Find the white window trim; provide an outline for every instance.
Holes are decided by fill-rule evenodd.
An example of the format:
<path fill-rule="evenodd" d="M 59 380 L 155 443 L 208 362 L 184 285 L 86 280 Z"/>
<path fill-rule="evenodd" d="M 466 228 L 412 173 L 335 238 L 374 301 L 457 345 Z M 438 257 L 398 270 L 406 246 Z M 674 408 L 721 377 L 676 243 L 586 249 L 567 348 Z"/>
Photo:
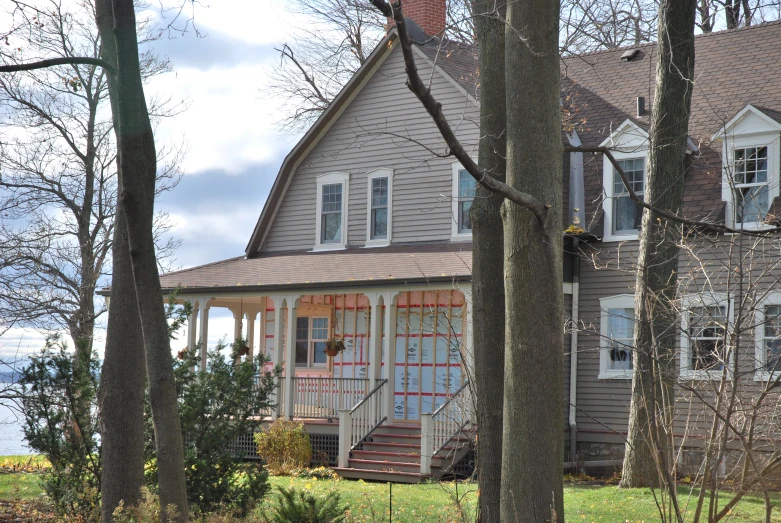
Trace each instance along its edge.
<path fill-rule="evenodd" d="M 755 310 L 755 355 L 756 367 L 754 381 L 769 381 L 777 378 L 781 372 L 768 372 L 765 367 L 767 359 L 764 345 L 765 313 L 765 306 L 781 305 L 781 292 L 770 292 L 760 301 L 759 301 Z"/>
<path fill-rule="evenodd" d="M 367 178 L 367 212 L 366 216 L 367 220 L 365 247 L 382 247 L 390 245 L 392 240 L 392 214 L 393 170 L 382 168 L 369 172 Z M 371 233 L 372 190 L 372 184 L 374 179 L 384 177 L 388 179 L 387 232 L 387 239 L 371 239 Z"/>
<path fill-rule="evenodd" d="M 777 132 L 769 132 L 765 133 L 743 134 L 736 136 L 723 135 L 722 156 L 722 200 L 726 202 L 725 221 L 730 227 L 753 231 L 768 229 L 774 226 L 759 222 L 753 222 L 739 223 L 735 221 L 734 195 L 729 180 L 731 175 L 735 149 L 742 149 L 754 147 L 767 147 L 769 201 L 772 205 L 773 199 L 779 196 L 779 186 L 780 180 L 779 171 L 780 167 L 779 160 L 779 140 L 781 140 L 781 134 Z"/>
<path fill-rule="evenodd" d="M 639 238 L 639 232 L 624 234 L 617 234 L 613 233 L 614 181 L 614 168 L 612 163 L 604 157 L 603 162 L 603 186 L 605 193 L 605 198 L 603 202 L 604 224 L 603 242 L 615 242 L 620 241 L 635 240 Z M 647 182 L 648 158 L 648 151 L 647 146 L 633 150 L 617 150 L 612 152 L 615 159 L 620 161 L 621 160 L 641 158 L 644 160 L 644 176 L 643 185 L 645 194 Z"/>
<path fill-rule="evenodd" d="M 459 213 L 458 209 L 459 197 L 459 171 L 465 168 L 458 162 L 454 162 L 452 165 L 452 181 L 451 214 L 452 218 L 451 241 L 472 241 L 472 232 L 466 233 L 459 233 Z"/>
<path fill-rule="evenodd" d="M 316 180 L 317 185 L 316 206 L 316 227 L 315 244 L 312 251 L 345 250 L 348 243 L 347 239 L 348 233 L 347 228 L 349 179 L 350 175 L 347 173 L 339 173 L 336 172 L 318 176 Z M 321 243 L 322 198 L 322 190 L 324 185 L 338 184 L 339 183 L 343 184 L 342 191 L 341 242 L 337 243 Z"/>
<path fill-rule="evenodd" d="M 733 300 L 729 295 L 722 293 L 708 293 L 701 295 L 688 295 L 683 297 L 682 302 L 680 346 L 679 373 L 680 379 L 684 381 L 711 380 L 721 379 L 722 371 L 704 370 L 691 370 L 691 362 L 692 356 L 689 335 L 689 312 L 692 307 L 724 306 L 727 310 L 727 335 L 734 329 L 734 313 Z M 732 359 L 726 363 L 728 371 L 732 371 L 731 367 Z"/>
<path fill-rule="evenodd" d="M 609 320 L 608 310 L 612 308 L 630 308 L 634 309 L 634 295 L 630 294 L 621 294 L 600 299 L 601 322 L 600 325 L 600 367 L 598 379 L 602 380 L 615 379 L 632 379 L 632 370 L 623 370 L 609 369 L 609 353 L 610 349 L 609 340 L 607 334 L 609 330 L 608 324 Z"/>

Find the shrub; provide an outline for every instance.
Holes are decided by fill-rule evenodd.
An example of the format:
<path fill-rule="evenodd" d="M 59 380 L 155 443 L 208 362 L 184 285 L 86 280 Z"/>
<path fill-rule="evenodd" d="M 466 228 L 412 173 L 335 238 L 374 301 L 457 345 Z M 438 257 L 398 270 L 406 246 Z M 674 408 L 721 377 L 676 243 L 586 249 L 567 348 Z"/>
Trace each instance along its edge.
<path fill-rule="evenodd" d="M 331 479 L 336 480 L 340 479 L 340 476 L 330 468 L 325 466 L 320 466 L 313 468 L 305 468 L 296 470 L 291 472 L 291 475 L 295 477 L 304 478 Z"/>
<path fill-rule="evenodd" d="M 287 475 L 294 471 L 308 467 L 312 458 L 312 449 L 309 437 L 303 423 L 278 419 L 265 431 L 254 434 L 258 455 L 264 460 L 269 471 L 275 475 Z"/>
<path fill-rule="evenodd" d="M 330 490 L 327 494 L 317 497 L 312 494 L 294 489 L 286 489 L 278 487 L 277 505 L 273 509 L 272 513 L 266 516 L 268 523 L 340 523 L 345 521 L 345 514 L 348 508 L 345 504 L 341 506 L 339 493 Z"/>
<path fill-rule="evenodd" d="M 242 339 L 232 345 L 232 353 L 228 362 L 221 352 L 225 347 L 222 343 L 209 353 L 206 372 L 191 372 L 199 361 L 199 347 L 174 362 L 175 376 L 179 398 L 181 423 L 184 442 L 187 488 L 190 507 L 197 512 L 229 512 L 237 516 L 244 516 L 269 490 L 266 471 L 257 463 L 246 462 L 227 446 L 240 436 L 254 432 L 259 426 L 264 410 L 270 406 L 269 399 L 276 376 L 263 373 L 258 383 L 257 376 L 261 374 L 266 360 L 262 355 L 254 360 L 233 364 L 238 351 L 244 344 Z M 157 471 L 154 456 L 154 431 L 148 422 L 147 439 L 147 477 L 150 488 L 156 488 Z"/>
<path fill-rule="evenodd" d="M 31 357 L 29 365 L 22 369 L 20 381 L 24 421 L 23 432 L 30 448 L 45 456 L 51 466 L 44 469 L 41 477 L 43 489 L 50 499 L 57 515 L 65 521 L 77 517 L 83 522 L 100 521 L 100 451 L 96 401 L 99 381 L 99 364 L 95 355 L 81 350 L 77 359 L 59 336 L 48 338 L 41 352 Z"/>

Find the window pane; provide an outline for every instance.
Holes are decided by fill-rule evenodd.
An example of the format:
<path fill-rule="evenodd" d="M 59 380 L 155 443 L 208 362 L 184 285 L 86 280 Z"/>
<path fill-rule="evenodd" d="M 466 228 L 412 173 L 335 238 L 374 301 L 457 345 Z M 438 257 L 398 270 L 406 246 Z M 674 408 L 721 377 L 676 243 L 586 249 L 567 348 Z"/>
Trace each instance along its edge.
<path fill-rule="evenodd" d="M 739 223 L 746 223 L 759 222 L 763 221 L 769 210 L 770 203 L 769 198 L 769 189 L 768 185 L 755 186 L 742 188 L 736 187 L 736 198 L 735 202 L 736 218 Z"/>
<path fill-rule="evenodd" d="M 372 219 L 371 239 L 387 239 L 387 208 L 372 209 L 371 221 Z"/>
<path fill-rule="evenodd" d="M 631 308 L 612 308 L 607 310 L 608 316 L 608 324 L 609 350 L 608 369 L 613 370 L 631 370 L 632 366 L 632 352 L 634 328 L 634 310 Z"/>
<path fill-rule="evenodd" d="M 644 191 L 644 164 L 645 160 L 642 158 L 619 160 L 618 163 L 626 176 L 633 191 L 640 194 Z M 614 170 L 614 195 L 625 194 L 629 194 L 618 172 Z"/>
<path fill-rule="evenodd" d="M 326 342 L 313 342 L 314 353 L 313 358 L 313 363 L 319 364 L 322 363 L 327 363 L 327 356 L 325 352 Z"/>
<path fill-rule="evenodd" d="M 388 194 L 388 178 L 374 178 L 372 181 L 372 207 L 383 207 L 387 206 Z"/>
<path fill-rule="evenodd" d="M 469 233 L 472 229 L 471 220 L 469 212 L 471 208 L 472 202 L 470 201 L 458 201 L 459 217 L 458 215 L 459 223 L 459 227 L 458 229 L 459 233 Z"/>
<path fill-rule="evenodd" d="M 323 213 L 321 220 L 321 243 L 337 243 L 341 241 L 341 224 L 342 218 L 341 211 L 337 213 Z"/>
<path fill-rule="evenodd" d="M 634 231 L 639 230 L 642 217 L 642 207 L 630 199 L 628 195 L 614 199 L 614 215 L 613 226 L 614 232 L 625 231 Z"/>
<path fill-rule="evenodd" d="M 720 370 L 723 366 L 723 352 L 726 316 L 726 308 L 718 306 L 710 306 L 706 307 L 693 307 L 689 313 L 689 334 L 691 339 L 692 357 L 691 368 L 695 370 Z"/>
<path fill-rule="evenodd" d="M 774 305 L 765 307 L 764 343 L 766 354 L 765 368 L 770 372 L 781 371 L 781 306 Z"/>
<path fill-rule="evenodd" d="M 295 362 L 296 366 L 308 366 L 309 326 L 309 317 L 299 317 L 296 322 L 296 343 L 295 347 L 296 349 Z"/>
<path fill-rule="evenodd" d="M 458 195 L 459 199 L 466 198 L 474 198 L 476 191 L 476 180 L 465 170 L 459 170 L 459 193 Z"/>
<path fill-rule="evenodd" d="M 328 340 L 328 319 L 323 317 L 318 318 L 312 318 L 312 340 Z"/>
<path fill-rule="evenodd" d="M 340 212 L 342 203 L 342 184 L 331 184 L 329 185 L 324 185 L 322 189 L 322 212 Z"/>

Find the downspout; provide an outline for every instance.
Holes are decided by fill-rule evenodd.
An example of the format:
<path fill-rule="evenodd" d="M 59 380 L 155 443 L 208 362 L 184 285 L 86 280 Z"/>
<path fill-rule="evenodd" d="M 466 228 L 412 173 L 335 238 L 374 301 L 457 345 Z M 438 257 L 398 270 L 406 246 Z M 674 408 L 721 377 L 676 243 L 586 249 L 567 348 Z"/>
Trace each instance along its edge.
<path fill-rule="evenodd" d="M 574 258 L 572 266 L 572 287 L 571 334 L 569 388 L 569 413 L 570 443 L 570 462 L 572 467 L 576 467 L 577 459 L 577 389 L 578 367 L 578 336 L 579 314 L 579 268 L 580 264 L 579 247 L 579 238 L 573 238 L 572 248 Z M 570 224 L 580 227 L 585 227 L 585 210 L 583 152 L 574 152 L 570 154 L 569 193 L 569 208 L 568 216 Z M 575 130 L 568 137 L 571 146 L 580 146 L 581 142 Z"/>
<path fill-rule="evenodd" d="M 580 257 L 578 253 L 579 245 L 579 239 L 574 239 L 572 244 L 574 253 L 573 270 L 571 323 L 572 327 L 571 333 L 569 389 L 569 417 L 570 439 L 570 462 L 574 468 L 577 461 L 577 388 L 578 366 L 578 335 L 579 313 L 579 271 Z"/>

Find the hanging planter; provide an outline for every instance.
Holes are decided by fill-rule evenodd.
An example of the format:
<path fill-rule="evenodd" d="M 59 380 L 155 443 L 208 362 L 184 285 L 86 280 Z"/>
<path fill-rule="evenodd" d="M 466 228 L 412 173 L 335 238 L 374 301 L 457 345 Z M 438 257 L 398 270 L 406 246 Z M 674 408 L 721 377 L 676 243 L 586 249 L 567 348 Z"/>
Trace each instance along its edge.
<path fill-rule="evenodd" d="M 345 343 L 342 338 L 332 338 L 326 341 L 326 345 L 324 351 L 328 356 L 333 357 L 337 356 L 338 354 L 346 349 Z"/>

